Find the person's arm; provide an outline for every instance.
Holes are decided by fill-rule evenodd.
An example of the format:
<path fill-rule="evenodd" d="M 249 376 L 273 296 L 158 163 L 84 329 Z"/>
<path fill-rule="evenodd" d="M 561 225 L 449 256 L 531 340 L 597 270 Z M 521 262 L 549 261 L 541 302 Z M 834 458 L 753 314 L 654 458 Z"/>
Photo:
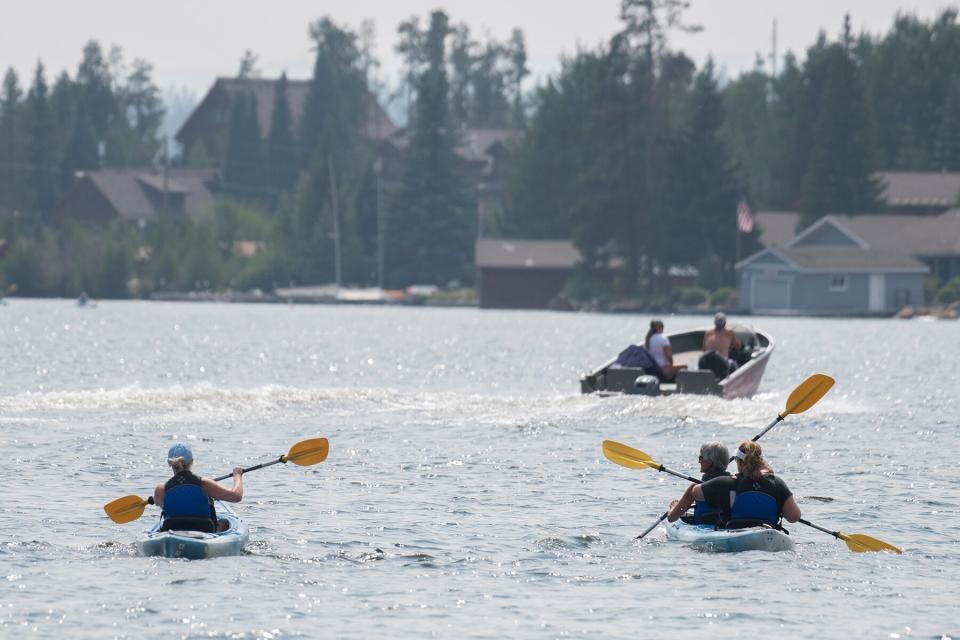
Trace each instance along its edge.
<path fill-rule="evenodd" d="M 782 509 L 783 517 L 793 524 L 801 518 L 801 511 L 792 494 L 785 502 Z"/>
<path fill-rule="evenodd" d="M 233 471 L 233 479 L 234 483 L 232 488 L 228 489 L 220 485 L 214 481 L 206 478 L 202 479 L 202 487 L 206 494 L 210 498 L 227 502 L 241 502 L 243 495 L 243 485 L 242 481 L 243 467 L 236 467 Z"/>
<path fill-rule="evenodd" d="M 703 500 L 702 491 L 699 485 L 691 484 L 685 491 L 680 499 L 671 503 L 667 518 L 669 522 L 675 522 L 694 504 L 695 500 Z"/>
<path fill-rule="evenodd" d="M 667 342 L 667 344 L 663 346 L 663 353 L 668 365 L 674 365 L 671 346 Z"/>
<path fill-rule="evenodd" d="M 160 483 L 155 487 L 154 496 L 154 503 L 158 506 L 162 508 L 165 492 L 165 483 Z"/>

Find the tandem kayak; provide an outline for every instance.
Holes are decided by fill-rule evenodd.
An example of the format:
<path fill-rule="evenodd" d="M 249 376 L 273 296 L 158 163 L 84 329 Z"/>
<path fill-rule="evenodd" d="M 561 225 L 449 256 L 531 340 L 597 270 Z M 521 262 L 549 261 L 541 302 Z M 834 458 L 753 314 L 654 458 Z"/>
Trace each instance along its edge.
<path fill-rule="evenodd" d="M 228 505 L 217 502 L 217 518 L 220 523 L 227 522 L 227 529 L 217 533 L 173 530 L 169 531 L 160 531 L 162 521 L 158 519 L 157 523 L 138 538 L 137 545 L 141 553 L 146 556 L 159 556 L 175 558 L 200 559 L 236 555 L 240 554 L 249 539 L 249 528 Z"/>
<path fill-rule="evenodd" d="M 794 543 L 790 536 L 780 530 L 762 527 L 755 527 L 731 530 L 718 529 L 708 525 L 690 525 L 679 520 L 666 526 L 667 539 L 686 543 L 695 548 L 706 551 L 725 552 L 756 551 L 787 551 L 793 549 Z"/>

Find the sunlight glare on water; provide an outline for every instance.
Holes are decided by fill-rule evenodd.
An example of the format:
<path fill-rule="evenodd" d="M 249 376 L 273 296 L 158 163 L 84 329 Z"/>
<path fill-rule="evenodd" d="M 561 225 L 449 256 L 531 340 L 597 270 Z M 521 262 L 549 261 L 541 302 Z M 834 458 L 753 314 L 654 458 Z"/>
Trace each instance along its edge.
<path fill-rule="evenodd" d="M 731 636 L 936 638 L 960 636 L 955 608 L 960 553 L 956 455 L 959 448 L 956 353 L 960 323 L 745 317 L 774 337 L 777 345 L 757 397 L 731 402 L 712 397 L 581 397 L 578 376 L 643 337 L 649 318 L 640 316 L 411 308 L 101 302 L 96 309 L 79 309 L 66 300 L 14 300 L 0 310 L 0 463 L 0 636 L 19 637 L 545 637 Z M 661 472 L 626 469 L 606 461 L 599 446 L 605 438 L 628 443 L 681 473 L 695 474 L 698 445 L 714 439 L 733 445 L 760 432 L 781 410 L 790 391 L 814 371 L 835 376 L 835 388 L 808 412 L 790 416 L 762 439 L 766 455 L 791 486 L 807 519 L 833 530 L 867 534 L 903 547 L 905 554 L 852 553 L 835 538 L 798 524 L 789 527 L 797 544 L 794 552 L 711 554 L 666 542 L 662 529 L 634 541 L 683 490 L 683 482 Z M 158 515 L 152 507 L 133 524 L 115 525 L 102 513 L 105 502 L 131 493 L 146 497 L 167 475 L 164 452 L 175 439 L 192 444 L 198 473 L 210 477 L 278 457 L 299 439 L 329 437 L 330 458 L 315 466 L 276 465 L 245 477 L 245 496 L 237 511 L 252 528 L 245 555 L 198 562 L 137 557 L 133 541 Z M 705 326 L 701 317 L 664 317 L 667 332 Z"/>

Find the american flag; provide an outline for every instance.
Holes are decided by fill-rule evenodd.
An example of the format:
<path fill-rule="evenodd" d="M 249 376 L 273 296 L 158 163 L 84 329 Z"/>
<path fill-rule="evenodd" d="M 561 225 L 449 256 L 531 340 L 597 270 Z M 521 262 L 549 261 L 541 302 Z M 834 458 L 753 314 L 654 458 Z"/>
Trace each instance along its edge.
<path fill-rule="evenodd" d="M 737 227 L 740 232 L 749 233 L 753 230 L 754 222 L 750 208 L 745 199 L 740 199 L 737 205 Z"/>

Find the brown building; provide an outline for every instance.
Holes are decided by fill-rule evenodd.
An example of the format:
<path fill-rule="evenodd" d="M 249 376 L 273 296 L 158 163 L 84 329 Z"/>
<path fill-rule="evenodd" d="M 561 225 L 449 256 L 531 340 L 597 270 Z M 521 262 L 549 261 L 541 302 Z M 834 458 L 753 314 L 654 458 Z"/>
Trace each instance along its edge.
<path fill-rule="evenodd" d="M 166 219 L 171 220 L 195 219 L 212 212 L 214 200 L 211 190 L 217 181 L 217 173 L 209 170 L 171 170 L 165 175 L 160 172 L 138 169 L 107 169 L 77 173 L 70 188 L 60 201 L 59 217 L 94 223 L 105 224 L 118 218 L 142 225 Z"/>
<path fill-rule="evenodd" d="M 484 308 L 539 309 L 547 308 L 550 302 L 559 294 L 576 264 L 582 261 L 581 253 L 569 241 L 524 240 L 481 238 L 476 241 L 475 259 L 478 275 L 478 287 L 479 307 Z"/>
<path fill-rule="evenodd" d="M 265 140 L 269 137 L 273 113 L 277 80 L 256 78 L 218 78 L 198 105 L 190 115 L 175 136 L 183 146 L 183 157 L 188 164 L 192 158 L 201 156 L 212 159 L 217 165 L 225 153 L 232 103 L 234 98 L 239 95 L 252 94 L 256 100 L 259 129 Z M 364 134 L 372 140 L 382 140 L 394 134 L 397 128 L 388 115 L 372 94 L 368 94 L 367 106 L 368 116 L 365 122 Z M 306 80 L 287 80 L 287 95 L 294 131 L 299 127 L 311 82 Z"/>

